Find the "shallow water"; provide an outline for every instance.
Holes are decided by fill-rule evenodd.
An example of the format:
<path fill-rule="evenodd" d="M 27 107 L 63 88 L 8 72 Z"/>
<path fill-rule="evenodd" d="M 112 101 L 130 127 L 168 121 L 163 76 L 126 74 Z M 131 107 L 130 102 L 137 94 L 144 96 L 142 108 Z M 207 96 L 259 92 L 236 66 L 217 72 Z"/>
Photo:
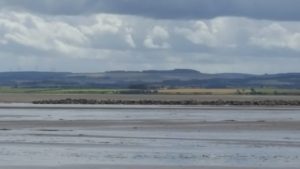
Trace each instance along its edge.
<path fill-rule="evenodd" d="M 291 123 L 300 125 L 300 108 L 276 108 L 266 109 L 262 108 L 200 107 L 161 107 L 157 106 L 144 108 L 140 106 L 99 107 L 94 109 L 73 107 L 67 108 L 35 108 L 31 106 L 27 108 L 15 108 L 11 104 L 9 108 L 4 106 L 0 110 L 0 166 L 37 166 L 96 165 L 128 165 L 133 166 L 137 165 L 150 166 L 183 166 L 239 167 L 276 168 L 296 168 L 300 166 L 300 131 L 292 126 L 285 128 L 274 129 L 259 126 L 270 124 L 284 123 L 288 125 Z M 248 129 L 247 125 L 254 125 Z"/>

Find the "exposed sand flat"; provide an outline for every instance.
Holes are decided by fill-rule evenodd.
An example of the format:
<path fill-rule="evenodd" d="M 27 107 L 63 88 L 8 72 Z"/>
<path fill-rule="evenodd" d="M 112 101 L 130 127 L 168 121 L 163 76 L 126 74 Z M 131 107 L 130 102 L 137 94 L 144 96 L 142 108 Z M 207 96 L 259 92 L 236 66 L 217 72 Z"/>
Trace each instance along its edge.
<path fill-rule="evenodd" d="M 35 166 L 20 167 L 12 166 L 6 166 L 3 168 L 8 169 L 261 169 L 258 167 L 226 167 L 222 166 L 218 167 L 204 166 L 198 167 L 200 166 L 148 166 L 142 165 L 138 166 L 126 165 L 119 166 L 107 165 L 82 165 L 78 166 L 69 165 L 65 166 L 55 167 Z M 288 167 L 283 169 L 299 169 L 297 168 L 291 168 Z M 263 168 L 266 169 L 281 169 L 279 168 Z"/>
<path fill-rule="evenodd" d="M 30 103 L 34 101 L 43 100 L 57 100 L 69 98 L 74 99 L 85 99 L 108 100 L 108 99 L 115 100 L 163 100 L 178 101 L 187 100 L 210 101 L 214 101 L 220 99 L 224 100 L 237 101 L 241 101 L 264 100 L 300 100 L 300 96 L 270 96 L 248 95 L 145 95 L 123 94 L 125 95 L 117 94 L 11 94 L 13 93 L 5 94 L 1 93 L 0 96 L 0 103 Z"/>
<path fill-rule="evenodd" d="M 292 122 L 274 122 L 256 121 L 252 122 L 230 121 L 232 120 L 217 122 L 210 122 L 190 120 L 168 120 L 128 120 L 75 120 L 45 121 L 35 120 L 37 121 L 28 120 L 24 121 L 0 121 L 0 129 L 12 129 L 35 128 L 77 128 L 75 127 L 84 128 L 95 128 L 106 129 L 129 130 L 137 129 L 135 128 L 146 130 L 151 130 L 186 131 L 186 130 L 193 131 L 203 130 L 208 131 L 221 131 L 260 130 L 293 130 L 297 131 L 300 130 L 299 122 L 294 121 Z"/>
<path fill-rule="evenodd" d="M 300 167 L 300 109 L 296 107 L 283 108 L 221 107 L 151 106 L 144 107 L 140 106 L 97 106 L 90 109 L 85 106 L 62 105 L 63 109 L 55 105 L 45 108 L 40 106 L 24 104 L 2 104 L 0 110 L 0 168 L 11 169 L 96 169 L 100 168 L 109 169 L 220 169 L 295 169 Z M 14 110 L 14 106 L 19 107 Z"/>

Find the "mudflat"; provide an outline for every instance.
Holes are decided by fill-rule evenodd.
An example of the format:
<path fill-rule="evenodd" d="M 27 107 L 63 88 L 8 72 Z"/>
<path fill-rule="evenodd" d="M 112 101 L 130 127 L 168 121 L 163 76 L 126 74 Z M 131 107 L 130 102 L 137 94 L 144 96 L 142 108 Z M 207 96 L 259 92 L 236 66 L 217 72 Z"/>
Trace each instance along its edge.
<path fill-rule="evenodd" d="M 198 168 L 205 169 L 295 169 L 300 166 L 300 107 L 235 107 L 225 106 L 221 107 L 207 106 L 117 106 L 113 105 L 109 106 L 53 105 L 49 106 L 26 104 L 1 104 L 0 109 L 0 168 L 15 169 L 60 169 L 81 168 L 94 169 L 98 168 L 113 169 L 150 169 L 154 168 L 159 169 L 194 169 Z"/>

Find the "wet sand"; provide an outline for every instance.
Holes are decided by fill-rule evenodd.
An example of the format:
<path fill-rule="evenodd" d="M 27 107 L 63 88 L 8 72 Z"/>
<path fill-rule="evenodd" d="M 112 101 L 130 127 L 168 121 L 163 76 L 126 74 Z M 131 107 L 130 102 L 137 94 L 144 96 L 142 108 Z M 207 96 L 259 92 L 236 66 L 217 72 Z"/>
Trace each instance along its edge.
<path fill-rule="evenodd" d="M 119 166 L 109 165 L 101 165 L 103 166 L 95 165 L 83 165 L 79 166 L 67 165 L 69 166 L 64 166 L 60 168 L 67 169 L 262 169 L 259 167 L 227 167 L 219 166 L 221 167 L 204 166 L 198 167 L 200 166 L 148 166 L 142 165 L 138 166 L 126 165 Z M 36 166 L 30 166 L 30 169 L 58 169 L 58 167 L 54 167 Z M 5 169 L 24 169 L 24 167 L 19 167 L 5 166 Z M 297 169 L 299 168 L 294 168 L 287 167 L 283 169 Z M 275 169 L 273 168 L 263 168 L 266 169 Z M 281 169 L 279 168 L 274 168 L 277 169 Z"/>
<path fill-rule="evenodd" d="M 96 106 L 91 109 L 86 106 L 75 106 L 69 105 L 55 106 L 45 107 L 28 104 L 1 104 L 0 109 L 0 168 L 11 169 L 77 169 L 81 168 L 92 169 L 100 168 L 113 169 L 199 169 L 295 169 L 300 167 L 300 108 L 295 107 L 289 108 L 276 108 L 230 107 L 226 106 L 222 107 L 152 106 Z"/>

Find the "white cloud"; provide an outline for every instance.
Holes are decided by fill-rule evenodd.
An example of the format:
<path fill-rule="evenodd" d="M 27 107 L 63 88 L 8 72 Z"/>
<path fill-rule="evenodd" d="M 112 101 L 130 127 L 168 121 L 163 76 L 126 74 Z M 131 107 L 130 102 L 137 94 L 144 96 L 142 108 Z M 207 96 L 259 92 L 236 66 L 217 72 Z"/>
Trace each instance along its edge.
<path fill-rule="evenodd" d="M 244 38 L 251 34 L 254 28 L 255 30 L 257 25 L 251 20 L 243 18 L 233 17 L 228 18 L 226 17 L 220 17 L 222 18 L 217 18 L 209 20 L 201 20 L 191 21 L 187 24 L 183 26 L 177 26 L 173 29 L 175 33 L 182 36 L 194 44 L 201 46 L 216 48 L 236 48 L 239 44 L 244 43 L 248 40 Z"/>
<path fill-rule="evenodd" d="M 299 58 L 300 46 L 300 22 L 278 22 L 263 20 L 257 20 L 235 17 L 224 17 L 207 20 L 191 20 L 187 21 L 165 20 L 156 20 L 131 16 L 104 14 L 73 16 L 62 16 L 40 15 L 27 12 L 6 11 L 2 10 L 0 14 L 0 58 L 6 58 L 1 60 L 0 70 L 4 64 L 10 62 L 6 65 L 14 65 L 14 59 L 19 58 L 23 63 L 26 57 L 31 58 L 31 62 L 26 64 L 26 69 L 42 63 L 44 67 L 58 66 L 57 70 L 64 70 L 68 68 L 72 71 L 88 69 L 89 70 L 140 69 L 149 68 L 153 69 L 176 68 L 196 68 L 203 72 L 217 70 L 231 71 L 236 67 L 236 72 L 243 71 L 266 71 L 266 69 L 246 68 L 245 58 L 250 58 L 264 65 L 271 64 L 265 67 L 272 67 L 285 59 L 287 64 L 291 57 L 294 63 L 284 70 L 300 70 L 295 61 Z M 52 59 L 51 63 L 42 59 Z M 271 58 L 274 62 L 268 62 Z M 277 59 L 273 58 L 275 54 Z"/>
<path fill-rule="evenodd" d="M 171 47 L 171 46 L 167 41 L 169 38 L 169 33 L 166 28 L 157 25 L 155 26 L 154 26 L 152 30 L 149 32 L 144 41 L 144 46 L 151 49 L 167 49 Z"/>
<path fill-rule="evenodd" d="M 131 27 L 127 26 L 125 29 L 125 33 L 124 37 L 127 44 L 132 48 L 136 48 L 136 46 L 137 46 L 133 37 L 133 32 L 132 34 L 133 30 Z"/>
<path fill-rule="evenodd" d="M 52 20 L 50 21 L 40 17 L 27 13 L 6 12 L 0 14 L 0 24 L 1 36 L 0 34 L 2 44 L 6 44 L 7 45 L 12 44 L 16 44 L 29 48 L 27 49 L 33 48 L 38 50 L 49 51 L 54 50 L 60 51 L 62 45 L 69 46 L 77 47 L 78 48 L 87 42 L 88 40 L 84 34 L 79 30 L 75 27 L 65 22 L 58 21 Z M 66 51 L 66 49 L 62 51 Z"/>
<path fill-rule="evenodd" d="M 91 35 L 92 36 L 96 34 L 103 34 L 107 33 L 116 34 L 119 32 L 123 25 L 123 21 L 118 17 L 117 16 L 102 14 L 97 15 L 93 16 L 93 22 L 92 24 L 84 25 L 79 27 L 82 32 L 87 35 Z"/>
<path fill-rule="evenodd" d="M 189 40 L 194 43 L 197 44 L 211 46 L 216 46 L 216 38 L 214 34 L 216 30 L 212 30 L 205 22 L 201 21 L 196 21 L 192 26 L 191 28 L 184 27 L 178 28 L 175 29 L 175 32 L 184 36 Z"/>
<path fill-rule="evenodd" d="M 276 48 L 285 48 L 300 51 L 300 30 L 295 31 L 289 30 L 285 27 L 278 23 L 274 23 L 264 27 L 250 38 L 251 39 L 251 43 L 258 46 L 269 49 Z"/>
<path fill-rule="evenodd" d="M 129 46 L 133 48 L 136 48 L 136 45 L 131 34 L 126 34 L 125 37 L 125 39 Z"/>
<path fill-rule="evenodd" d="M 2 11 L 0 14 L 0 45 L 8 47 L 15 45 L 25 48 L 28 53 L 32 52 L 31 55 L 36 51 L 44 52 L 45 56 L 51 54 L 56 55 L 64 55 L 70 57 L 90 57 L 91 53 L 96 53 L 95 51 L 100 51 L 104 49 L 109 49 L 113 50 L 119 47 L 124 48 L 128 47 L 135 48 L 136 46 L 132 34 L 132 28 L 124 23 L 120 17 L 111 15 L 103 14 L 88 16 L 78 19 L 71 18 L 71 21 L 62 17 L 50 18 L 46 16 L 39 16 L 23 12 L 14 12 Z M 83 22 L 84 19 L 88 22 Z"/>

